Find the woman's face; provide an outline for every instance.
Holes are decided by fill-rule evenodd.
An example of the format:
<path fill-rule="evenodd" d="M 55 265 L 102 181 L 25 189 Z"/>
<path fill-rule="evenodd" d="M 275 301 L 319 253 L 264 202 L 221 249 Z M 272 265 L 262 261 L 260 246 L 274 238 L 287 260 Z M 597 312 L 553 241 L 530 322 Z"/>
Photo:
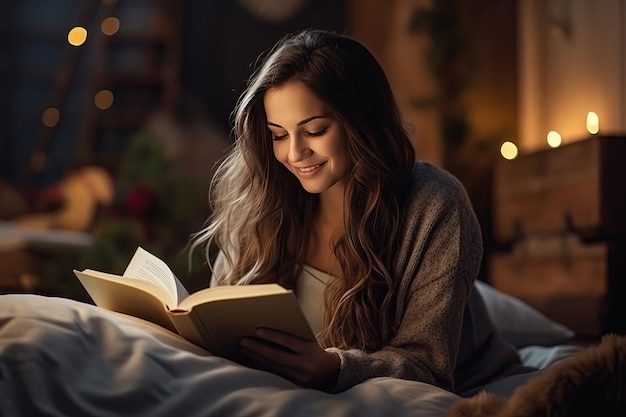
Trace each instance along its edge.
<path fill-rule="evenodd" d="M 264 105 L 267 117 L 267 124 L 272 134 L 274 155 L 289 171 L 295 175 L 307 192 L 320 194 L 333 188 L 343 187 L 343 181 L 349 171 L 346 134 L 342 124 L 334 117 L 326 105 L 314 95 L 306 85 L 300 82 L 291 82 L 269 89 L 264 96 Z"/>

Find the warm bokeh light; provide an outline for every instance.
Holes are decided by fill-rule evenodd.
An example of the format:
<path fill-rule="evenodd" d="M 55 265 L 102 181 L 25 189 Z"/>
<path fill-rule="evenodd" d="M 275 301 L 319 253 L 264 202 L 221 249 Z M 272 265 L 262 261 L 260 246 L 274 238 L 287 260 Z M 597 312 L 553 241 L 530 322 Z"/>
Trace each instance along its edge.
<path fill-rule="evenodd" d="M 86 41 L 87 35 L 87 30 L 82 27 L 74 27 L 69 31 L 68 36 L 68 41 L 71 45 L 76 46 L 81 46 Z"/>
<path fill-rule="evenodd" d="M 589 133 L 594 135 L 598 133 L 599 131 L 599 119 L 598 115 L 594 112 L 588 112 L 586 120 L 586 128 Z"/>
<path fill-rule="evenodd" d="M 50 107 L 45 110 L 42 115 L 42 121 L 45 126 L 49 127 L 53 127 L 57 125 L 60 119 L 60 113 L 58 109 L 56 108 Z"/>
<path fill-rule="evenodd" d="M 549 131 L 546 138 L 548 145 L 553 148 L 559 147 L 561 145 L 562 141 L 561 135 L 558 132 L 554 131 Z"/>
<path fill-rule="evenodd" d="M 505 159 L 510 160 L 514 159 L 516 158 L 518 154 L 518 150 L 517 146 L 513 143 L 509 141 L 505 141 L 501 146 L 500 150 L 501 154 Z"/>
<path fill-rule="evenodd" d="M 98 109 L 105 110 L 112 106 L 114 100 L 114 96 L 112 92 L 108 90 L 102 90 L 95 94 L 94 100 L 95 104 Z"/>
<path fill-rule="evenodd" d="M 108 36 L 111 36 L 118 32 L 118 31 L 120 27 L 120 22 L 118 18 L 116 17 L 107 17 L 102 21 L 101 25 L 101 29 L 102 33 Z"/>

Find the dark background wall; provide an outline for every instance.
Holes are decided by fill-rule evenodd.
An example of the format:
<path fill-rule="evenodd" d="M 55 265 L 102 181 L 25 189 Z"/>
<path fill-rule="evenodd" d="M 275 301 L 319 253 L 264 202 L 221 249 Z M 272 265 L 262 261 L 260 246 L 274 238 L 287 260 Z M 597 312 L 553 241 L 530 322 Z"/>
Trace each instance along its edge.
<path fill-rule="evenodd" d="M 158 4 L 170 2 L 182 5 L 182 24 L 180 29 L 179 76 L 181 109 L 198 113 L 225 131 L 229 130 L 229 116 L 251 73 L 251 66 L 260 54 L 287 33 L 306 27 L 317 27 L 344 32 L 346 16 L 345 2 L 333 0 L 304 1 L 302 8 L 284 20 L 270 21 L 256 16 L 242 7 L 239 1 L 207 0 L 127 0 L 117 2 L 97 0 L 3 0 L 0 4 L 0 181 L 22 188 L 35 189 L 48 186 L 62 178 L 67 167 L 77 162 L 79 151 L 87 139 L 85 126 L 90 116 L 87 110 L 93 106 L 94 79 L 102 68 L 94 55 L 98 42 L 99 23 L 107 12 L 105 3 L 114 3 L 121 20 L 121 31 L 131 29 L 139 30 L 155 19 L 151 14 Z M 42 126 L 42 113 L 49 106 L 55 82 L 70 48 L 66 40 L 69 29 L 78 23 L 89 29 L 88 41 L 74 52 L 76 62 L 72 65 L 68 91 L 62 105 L 60 123 L 48 132 Z M 46 165 L 44 170 L 35 176 L 30 175 L 32 156 L 37 150 L 45 152 Z M 129 61 L 127 66 L 139 61 L 138 54 L 130 50 L 120 54 L 117 59 Z M 112 144 L 113 138 L 100 146 L 119 153 L 122 147 Z M 114 140 L 122 143 L 133 131 L 119 132 Z M 42 132 L 50 134 L 43 147 L 36 144 Z M 118 67 L 125 67 L 124 62 L 117 62 Z"/>
<path fill-rule="evenodd" d="M 207 0 L 186 0 L 184 14 L 183 48 L 181 79 L 184 92 L 187 99 L 201 103 L 220 126 L 228 128 L 228 118 L 251 73 L 252 66 L 259 55 L 274 44 L 278 39 L 288 33 L 307 27 L 314 27 L 345 32 L 346 13 L 344 1 L 330 0 L 309 1 L 307 5 L 293 17 L 283 22 L 274 23 L 261 20 L 245 10 L 235 1 Z"/>

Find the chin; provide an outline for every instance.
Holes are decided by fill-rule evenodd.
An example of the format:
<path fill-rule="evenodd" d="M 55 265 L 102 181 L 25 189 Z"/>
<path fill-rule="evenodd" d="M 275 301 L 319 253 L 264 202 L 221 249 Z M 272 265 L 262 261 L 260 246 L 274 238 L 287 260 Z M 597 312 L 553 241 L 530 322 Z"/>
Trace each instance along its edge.
<path fill-rule="evenodd" d="M 314 187 L 307 187 L 303 185 L 303 188 L 307 193 L 312 194 L 319 194 L 323 192 L 325 190 Z"/>
<path fill-rule="evenodd" d="M 319 194 L 327 190 L 329 188 L 326 186 L 322 185 L 301 180 L 300 183 L 303 189 L 307 192 L 311 194 Z"/>

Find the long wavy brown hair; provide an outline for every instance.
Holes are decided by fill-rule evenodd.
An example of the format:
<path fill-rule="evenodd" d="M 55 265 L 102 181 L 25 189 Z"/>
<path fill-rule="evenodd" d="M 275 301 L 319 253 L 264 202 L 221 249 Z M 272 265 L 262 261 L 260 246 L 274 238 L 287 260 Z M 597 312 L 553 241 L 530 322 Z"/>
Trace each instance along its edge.
<path fill-rule="evenodd" d="M 331 280 L 327 286 L 324 328 L 317 337 L 323 346 L 377 350 L 394 331 L 395 297 L 399 278 L 394 273 L 395 258 L 403 227 L 402 208 L 415 160 L 414 150 L 405 130 L 386 75 L 372 54 L 360 43 L 344 35 L 318 30 L 305 30 L 282 39 L 260 59 L 261 65 L 253 74 L 233 113 L 235 141 L 232 148 L 215 173 L 210 190 L 212 214 L 205 228 L 194 235 L 192 247 L 204 244 L 206 257 L 211 243 L 215 243 L 225 256 L 225 269 L 218 279 L 221 284 L 240 284 L 276 282 L 297 292 L 297 279 L 303 267 L 308 242 L 302 236 L 308 236 L 318 204 L 318 195 L 307 193 L 295 177 L 275 158 L 263 103 L 264 94 L 269 89 L 291 81 L 303 82 L 328 107 L 345 128 L 351 169 L 345 181 L 344 212 L 345 233 L 330 244 L 342 270 L 342 279 Z"/>

